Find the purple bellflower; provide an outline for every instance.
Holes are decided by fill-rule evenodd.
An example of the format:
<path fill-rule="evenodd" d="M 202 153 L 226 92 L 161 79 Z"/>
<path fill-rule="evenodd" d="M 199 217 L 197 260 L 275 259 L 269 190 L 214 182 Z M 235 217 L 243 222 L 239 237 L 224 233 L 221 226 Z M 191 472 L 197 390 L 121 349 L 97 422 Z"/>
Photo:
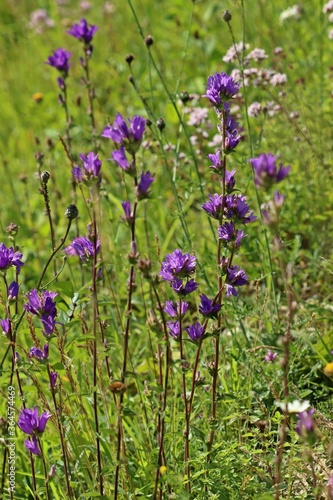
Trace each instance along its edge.
<path fill-rule="evenodd" d="M 19 286 L 17 282 L 15 281 L 14 281 L 9 285 L 8 290 L 8 301 L 13 302 L 17 299 L 19 290 Z"/>
<path fill-rule="evenodd" d="M 143 134 L 145 130 L 146 120 L 138 115 L 134 116 L 132 120 L 128 118 L 129 126 L 127 124 L 125 120 L 121 114 L 117 113 L 113 126 L 109 125 L 104 129 L 102 133 L 102 137 L 110 138 L 116 143 L 121 144 L 130 154 L 135 154 L 139 148 L 142 141 Z"/>
<path fill-rule="evenodd" d="M 188 333 L 188 334 L 192 341 L 196 341 L 201 339 L 205 331 L 205 327 L 203 326 L 198 322 L 196 322 L 196 323 L 189 326 L 189 327 L 183 329 Z"/>
<path fill-rule="evenodd" d="M 46 343 L 43 348 L 43 351 L 34 346 L 30 348 L 29 354 L 30 358 L 34 358 L 39 361 L 43 361 L 48 359 L 49 355 L 49 345 Z"/>
<path fill-rule="evenodd" d="M 232 295 L 237 296 L 238 294 L 235 288 L 235 287 L 242 286 L 248 284 L 248 278 L 245 273 L 243 269 L 242 269 L 237 266 L 231 266 L 231 267 L 227 269 L 226 288 L 226 294 L 228 298 Z"/>
<path fill-rule="evenodd" d="M 70 65 L 69 67 L 69 61 L 71 54 L 70 52 L 62 48 L 59 48 L 53 52 L 53 55 L 49 56 L 47 61 L 46 64 L 50 65 L 50 66 L 55 68 L 62 73 L 63 77 L 67 77 Z M 59 82 L 58 80 L 58 85 L 60 89 L 60 87 Z M 61 84 L 64 81 L 62 80 Z"/>
<path fill-rule="evenodd" d="M 277 353 L 273 352 L 270 350 L 268 350 L 266 356 L 265 354 L 265 358 L 264 358 L 266 362 L 274 362 L 277 356 Z"/>
<path fill-rule="evenodd" d="M 68 255 L 73 256 L 75 255 L 79 257 L 81 261 L 88 262 L 94 255 L 95 250 L 94 245 L 88 238 L 84 237 L 78 237 L 73 240 L 71 244 L 65 248 L 65 251 Z M 100 241 L 98 238 L 96 248 L 98 254 L 100 250 Z"/>
<path fill-rule="evenodd" d="M 98 158 L 98 154 L 95 155 L 93 152 L 89 152 L 87 156 L 80 154 L 80 157 L 83 162 L 83 166 L 82 170 L 77 164 L 72 170 L 73 175 L 78 183 L 82 182 L 88 185 L 95 181 L 96 182 L 100 180 L 100 173 L 102 162 Z"/>
<path fill-rule="evenodd" d="M 199 284 L 192 279 L 184 283 L 182 279 L 176 278 L 174 278 L 170 283 L 171 286 L 174 291 L 180 296 L 185 296 L 191 293 L 197 289 Z"/>
<path fill-rule="evenodd" d="M 176 304 L 171 301 L 167 301 L 165 305 L 164 311 L 170 316 L 173 317 L 180 317 L 178 316 L 183 315 L 187 312 L 189 305 L 187 302 L 181 301 L 181 307 L 179 307 L 179 303 Z"/>
<path fill-rule="evenodd" d="M 254 170 L 255 180 L 256 185 L 263 188 L 267 189 L 274 184 L 279 182 L 283 180 L 288 174 L 290 170 L 290 166 L 284 167 L 281 162 L 277 167 L 277 157 L 270 153 L 268 154 L 260 154 L 258 157 L 250 159 L 250 162 Z"/>
<path fill-rule="evenodd" d="M 200 295 L 201 304 L 199 306 L 199 312 L 204 316 L 210 318 L 216 318 L 217 316 L 218 311 L 222 308 L 220 304 L 215 304 L 213 300 L 209 299 L 205 294 L 201 294 L 203 295 Z"/>
<path fill-rule="evenodd" d="M 33 454 L 37 456 L 41 454 L 41 452 L 38 445 L 37 437 L 34 435 L 31 439 L 27 439 L 24 443 L 25 447 Z"/>
<path fill-rule="evenodd" d="M 243 230 L 237 230 L 232 220 L 230 223 L 227 222 L 218 228 L 218 235 L 219 239 L 223 240 L 224 243 L 227 244 L 230 242 L 234 242 L 235 247 L 238 248 L 240 245 L 242 239 L 247 236 L 244 232 Z"/>
<path fill-rule="evenodd" d="M 225 198 L 225 214 L 227 218 L 232 219 L 234 218 L 245 224 L 255 221 L 256 217 L 253 214 L 253 210 L 251 213 L 249 207 L 246 202 L 246 197 L 241 195 L 227 195 Z"/>
<path fill-rule="evenodd" d="M 147 173 L 142 173 L 141 176 L 140 181 L 136 189 L 136 193 L 139 201 L 140 200 L 147 198 L 149 195 L 149 189 L 150 185 L 154 182 L 155 178 L 151 176 L 150 171 L 145 172 Z"/>
<path fill-rule="evenodd" d="M 4 275 L 8 269 L 13 266 L 15 267 L 18 274 L 19 274 L 21 267 L 25 264 L 21 261 L 22 257 L 22 253 L 13 251 L 15 250 L 12 247 L 8 248 L 2 242 L 0 245 L 0 273 L 1 271 Z"/>
<path fill-rule="evenodd" d="M 131 226 L 133 223 L 133 214 L 131 210 L 131 208 L 130 201 L 125 201 L 121 203 L 124 212 L 124 216 L 120 216 L 123 221 Z"/>
<path fill-rule="evenodd" d="M 222 208 L 222 196 L 216 193 L 213 196 L 209 195 L 209 197 L 210 201 L 206 202 L 202 205 L 202 207 L 206 212 L 209 216 L 217 220 L 220 220 L 221 216 Z"/>
<path fill-rule="evenodd" d="M 228 101 L 238 92 L 239 88 L 239 84 L 234 81 L 232 77 L 229 77 L 226 73 L 222 72 L 223 73 L 216 73 L 208 78 L 208 82 L 206 86 L 206 93 L 202 96 L 208 98 L 213 105 L 218 109 L 222 107 L 224 102 Z"/>
<path fill-rule="evenodd" d="M 174 322 L 170 320 L 167 323 L 168 328 L 169 330 L 169 334 L 172 338 L 177 339 L 179 338 L 180 334 L 180 325 L 179 321 L 176 321 Z"/>
<path fill-rule="evenodd" d="M 163 280 L 172 281 L 175 277 L 179 278 L 183 278 L 188 277 L 195 272 L 196 264 L 196 257 L 191 255 L 188 253 L 183 254 L 180 249 L 176 249 L 173 253 L 167 255 L 164 262 L 162 262 L 161 269 L 159 273 Z"/>
<path fill-rule="evenodd" d="M 307 438 L 309 435 L 314 433 L 314 422 L 312 417 L 315 411 L 315 409 L 310 409 L 297 414 L 298 421 L 295 427 L 296 432 L 303 438 Z"/>
<path fill-rule="evenodd" d="M 37 407 L 35 406 L 33 410 L 28 408 L 22 410 L 19 417 L 17 424 L 20 429 L 25 433 L 29 435 L 39 435 L 43 433 L 45 429 L 48 420 L 51 416 L 51 414 L 47 412 L 43 413 L 39 416 Z"/>
<path fill-rule="evenodd" d="M 50 384 L 53 389 L 56 387 L 56 383 L 58 375 L 58 372 L 52 372 L 51 370 L 50 375 Z"/>
<path fill-rule="evenodd" d="M 57 314 L 56 304 L 53 299 L 58 294 L 55 292 L 51 292 L 46 290 L 38 293 L 36 289 L 32 289 L 27 295 L 28 300 L 28 304 L 25 304 L 24 307 L 27 311 L 34 315 L 39 316 L 44 328 L 44 333 L 47 337 L 52 334 L 55 326 L 55 318 Z"/>
<path fill-rule="evenodd" d="M 1 319 L 0 322 L 2 330 L 2 335 L 7 337 L 10 331 L 10 320 L 8 319 Z"/>
<path fill-rule="evenodd" d="M 94 25 L 88 25 L 87 20 L 83 18 L 84 19 L 81 19 L 79 23 L 73 25 L 71 29 L 66 32 L 79 40 L 84 42 L 85 46 L 90 44 L 92 40 L 94 35 L 98 29 L 98 27 Z"/>

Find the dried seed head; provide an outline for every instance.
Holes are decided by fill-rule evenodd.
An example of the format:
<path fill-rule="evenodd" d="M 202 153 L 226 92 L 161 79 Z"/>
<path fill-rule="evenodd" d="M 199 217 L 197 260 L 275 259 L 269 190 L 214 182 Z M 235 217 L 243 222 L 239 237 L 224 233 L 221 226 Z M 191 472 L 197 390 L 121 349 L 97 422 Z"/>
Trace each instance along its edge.
<path fill-rule="evenodd" d="M 69 219 L 69 220 L 73 220 L 77 218 L 79 214 L 79 212 L 77 207 L 75 204 L 71 204 L 66 208 L 65 213 L 65 217 Z"/>

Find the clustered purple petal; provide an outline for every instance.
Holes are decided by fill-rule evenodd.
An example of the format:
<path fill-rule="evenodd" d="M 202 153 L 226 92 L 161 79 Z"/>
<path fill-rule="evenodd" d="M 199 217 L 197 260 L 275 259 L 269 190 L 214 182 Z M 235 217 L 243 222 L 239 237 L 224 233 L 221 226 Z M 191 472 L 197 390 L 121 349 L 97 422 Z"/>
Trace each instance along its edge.
<path fill-rule="evenodd" d="M 312 417 L 315 411 L 315 409 L 310 409 L 297 414 L 298 421 L 295 427 L 296 432 L 302 437 L 307 437 L 310 433 L 314 432 L 314 422 Z"/>
<path fill-rule="evenodd" d="M 164 262 L 162 262 L 161 269 L 159 273 L 163 280 L 172 281 L 175 277 L 179 278 L 183 278 L 188 277 L 195 272 L 196 266 L 196 257 L 187 253 L 183 254 L 180 249 L 176 249 L 172 253 L 167 255 Z"/>
<path fill-rule="evenodd" d="M 215 193 L 213 196 L 209 195 L 209 197 L 210 201 L 206 202 L 202 205 L 202 207 L 206 212 L 209 216 L 217 220 L 220 220 L 221 216 L 223 199 L 222 195 Z"/>
<path fill-rule="evenodd" d="M 237 266 L 231 266 L 231 267 L 227 269 L 226 286 L 226 294 L 228 298 L 232 295 L 236 296 L 239 294 L 238 293 L 235 288 L 236 287 L 242 286 L 248 284 L 248 278 L 245 273 L 245 271 Z"/>
<path fill-rule="evenodd" d="M 29 354 L 30 358 L 34 358 L 39 361 L 42 361 L 48 359 L 49 353 L 49 345 L 47 344 L 45 344 L 43 350 L 43 351 L 34 346 L 30 348 Z"/>
<path fill-rule="evenodd" d="M 48 412 L 42 413 L 39 417 L 36 405 L 33 410 L 28 408 L 22 410 L 19 417 L 17 424 L 20 429 L 25 433 L 29 435 L 38 435 L 44 432 L 48 420 L 52 415 Z"/>
<path fill-rule="evenodd" d="M 155 177 L 151 176 L 150 171 L 145 172 L 147 173 L 142 173 L 140 179 L 139 185 L 137 186 L 136 193 L 139 200 L 142 199 L 147 198 L 149 195 L 149 189 L 150 185 L 154 182 L 155 178 Z"/>
<path fill-rule="evenodd" d="M 245 224 L 252 222 L 256 220 L 256 218 L 250 210 L 249 206 L 246 202 L 246 196 L 238 195 L 227 195 L 225 198 L 225 216 L 229 219 L 235 219 Z"/>
<path fill-rule="evenodd" d="M 41 292 L 37 292 L 37 290 L 33 288 L 27 295 L 28 300 L 28 304 L 25 304 L 24 307 L 27 311 L 34 315 L 39 316 L 44 328 L 44 333 L 47 337 L 52 334 L 55 326 L 55 318 L 57 314 L 56 304 L 54 300 L 53 300 L 57 294 L 56 292 L 51 292 L 46 290 Z"/>
<path fill-rule="evenodd" d="M 196 341 L 201 339 L 204 334 L 205 330 L 205 326 L 201 325 L 198 321 L 196 323 L 191 325 L 188 327 L 184 328 L 184 329 L 188 334 L 192 341 Z"/>
<path fill-rule="evenodd" d="M 254 170 L 255 180 L 256 185 L 268 189 L 272 185 L 283 180 L 288 174 L 290 170 L 290 166 L 283 166 L 281 162 L 279 166 L 276 164 L 278 158 L 271 153 L 267 154 L 263 153 L 258 156 L 258 157 L 250 159 L 250 162 Z"/>
<path fill-rule="evenodd" d="M 66 253 L 71 256 L 78 256 L 82 261 L 86 262 L 93 258 L 95 251 L 94 244 L 88 238 L 84 237 L 76 237 L 69 246 L 64 249 Z M 96 245 L 96 250 L 98 254 L 100 250 L 100 241 L 98 238 Z"/>
<path fill-rule="evenodd" d="M 101 135 L 104 137 L 112 139 L 116 143 L 121 144 L 128 151 L 133 154 L 137 151 L 142 141 L 143 134 L 145 130 L 146 120 L 138 115 L 134 116 L 132 120 L 128 118 L 129 126 L 127 124 L 125 120 L 121 114 L 117 113 L 113 126 L 109 125 L 105 127 Z"/>
<path fill-rule="evenodd" d="M 71 54 L 70 52 L 62 48 L 57 48 L 53 53 L 53 55 L 49 56 L 47 61 L 46 64 L 50 65 L 50 66 L 55 68 L 62 73 L 65 78 L 68 74 L 69 68 L 69 61 Z M 59 82 L 58 80 L 58 84 L 60 88 Z"/>
<path fill-rule="evenodd" d="M 37 436 L 36 438 L 35 434 L 30 440 L 30 438 L 25 441 L 24 442 L 25 447 L 32 453 L 38 456 L 39 454 L 40 456 L 41 452 L 38 446 Z"/>
<path fill-rule="evenodd" d="M 239 88 L 239 84 L 234 81 L 232 77 L 229 77 L 226 73 L 222 72 L 220 73 L 216 73 L 208 78 L 208 82 L 206 86 L 206 92 L 202 97 L 207 97 L 214 106 L 219 108 L 223 103 L 227 101 L 234 96 L 238 92 Z"/>
<path fill-rule="evenodd" d="M 176 321 L 174 322 L 170 320 L 167 322 L 167 326 L 169 330 L 169 334 L 172 338 L 177 339 L 179 338 L 180 334 L 180 325 L 179 321 Z"/>
<path fill-rule="evenodd" d="M 12 266 L 16 267 L 17 273 L 19 274 L 21 267 L 25 264 L 21 261 L 22 257 L 22 253 L 16 252 L 12 247 L 8 248 L 2 242 L 0 245 L 0 272 L 5 272 Z"/>
<path fill-rule="evenodd" d="M 214 301 L 210 299 L 204 294 L 200 295 L 201 304 L 199 306 L 199 311 L 203 316 L 211 318 L 216 318 L 218 313 L 221 308 L 221 305 L 219 304 L 214 303 Z"/>
<path fill-rule="evenodd" d="M 235 226 L 233 220 L 229 223 L 227 222 L 218 228 L 218 235 L 219 239 L 221 239 L 226 243 L 230 242 L 234 242 L 235 248 L 239 247 L 242 239 L 247 236 L 244 232 L 243 230 L 237 230 Z"/>
<path fill-rule="evenodd" d="M 268 350 L 266 356 L 265 354 L 265 358 L 264 358 L 266 362 L 274 362 L 277 356 L 277 353 L 273 352 L 270 350 Z"/>
<path fill-rule="evenodd" d="M 79 166 L 75 166 L 72 170 L 73 175 L 78 183 L 84 182 L 89 184 L 92 180 L 100 180 L 100 173 L 102 161 L 98 159 L 98 154 L 95 155 L 93 152 L 89 152 L 87 156 L 80 154 L 80 157 L 83 162 L 83 166 L 82 170 Z"/>
<path fill-rule="evenodd" d="M 167 301 L 165 305 L 164 311 L 170 316 L 173 317 L 180 317 L 178 316 L 183 315 L 187 312 L 189 305 L 187 302 L 181 301 L 181 307 L 178 302 L 176 305 L 175 303 L 171 301 Z"/>
<path fill-rule="evenodd" d="M 58 378 L 58 373 L 56 372 L 50 372 L 50 384 L 52 388 L 55 388 L 56 386 L 57 376 Z"/>
<path fill-rule="evenodd" d="M 73 25 L 71 29 L 66 32 L 79 40 L 84 42 L 87 46 L 92 41 L 93 37 L 96 32 L 98 28 L 97 26 L 93 25 L 88 26 L 87 20 L 83 18 L 84 19 L 81 19 L 79 23 Z"/>

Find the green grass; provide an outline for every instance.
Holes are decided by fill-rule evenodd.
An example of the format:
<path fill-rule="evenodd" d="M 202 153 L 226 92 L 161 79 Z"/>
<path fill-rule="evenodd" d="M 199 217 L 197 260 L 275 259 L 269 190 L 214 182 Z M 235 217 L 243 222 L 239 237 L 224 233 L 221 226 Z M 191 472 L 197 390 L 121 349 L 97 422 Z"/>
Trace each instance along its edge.
<path fill-rule="evenodd" d="M 64 258 L 62 249 L 54 258 L 60 277 L 46 288 L 57 292 L 57 336 L 50 341 L 49 364 L 59 373 L 57 398 L 63 431 L 73 498 L 116 498 L 114 491 L 119 423 L 123 434 L 119 465 L 118 498 L 153 498 L 159 458 L 158 421 L 165 418 L 163 471 L 158 478 L 155 498 L 200 499 L 325 499 L 327 482 L 332 472 L 332 377 L 324 373 L 324 366 L 332 360 L 333 339 L 332 322 L 332 111 L 331 66 L 333 43 L 328 37 L 329 21 L 321 6 L 305 1 L 302 17 L 281 22 L 279 16 L 288 6 L 286 1 L 259 1 L 231 2 L 169 0 L 113 2 L 114 12 L 105 14 L 104 2 L 96 0 L 89 11 L 81 12 L 79 2 L 3 1 L 0 6 L 0 95 L 2 122 L 0 129 L 1 180 L 1 242 L 18 247 L 25 263 L 20 275 L 20 297 L 17 307 L 11 306 L 14 325 L 22 311 L 26 293 L 36 287 L 52 249 L 50 233 L 35 156 L 39 151 L 45 155 L 41 169 L 50 171 L 49 196 L 57 245 L 66 232 L 65 208 L 74 201 L 70 162 L 58 136 L 65 137 L 65 114 L 58 102 L 57 71 L 44 63 L 58 46 L 72 51 L 70 72 L 67 81 L 73 163 L 80 163 L 79 154 L 93 150 L 86 88 L 82 83 L 81 44 L 65 32 L 82 17 L 99 27 L 93 41 L 94 49 L 90 62 L 91 80 L 97 94 L 94 103 L 99 155 L 103 163 L 97 220 L 104 280 L 98 283 L 98 318 L 94 322 L 93 287 L 91 263 L 80 266 L 77 257 Z M 234 39 L 264 49 L 268 57 L 260 65 L 288 75 L 284 87 L 247 87 L 236 101 L 239 109 L 233 113 L 243 130 L 243 140 L 227 160 L 227 169 L 236 169 L 237 187 L 259 219 L 243 228 L 248 235 L 233 262 L 245 269 L 250 281 L 235 298 L 223 299 L 216 419 L 212 418 L 212 378 L 217 322 L 211 319 L 199 358 L 198 370 L 205 380 L 195 388 L 190 424 L 191 493 L 186 480 L 184 458 L 184 419 L 183 374 L 190 392 L 197 345 L 185 339 L 184 350 L 189 369 L 181 367 L 179 344 L 172 339 L 166 410 L 162 408 L 167 347 L 158 301 L 176 300 L 166 282 L 157 280 L 161 261 L 177 247 L 198 257 L 196 276 L 200 292 L 212 298 L 217 294 L 216 225 L 200 207 L 209 195 L 222 190 L 206 156 L 218 149 L 208 145 L 216 132 L 216 114 L 203 97 L 208 75 L 239 68 L 239 62 L 226 63 L 221 60 L 233 42 L 229 27 L 221 18 L 225 8 L 232 13 L 231 27 Z M 99 137 L 108 122 L 113 123 L 117 111 L 127 118 L 137 114 L 152 120 L 144 136 L 145 146 L 137 153 L 137 168 L 155 174 L 149 199 L 139 202 L 136 223 L 137 249 L 141 258 L 150 258 L 152 281 L 146 280 L 136 265 L 130 316 L 125 396 L 112 395 L 106 365 L 107 357 L 112 381 L 122 379 L 129 273 L 130 229 L 121 221 L 123 200 L 133 200 L 133 180 L 111 161 L 112 141 Z M 56 465 L 55 476 L 49 480 L 49 498 L 67 499 L 63 457 L 46 364 L 29 359 L 30 346 L 44 344 L 40 320 L 24 316 L 18 328 L 16 349 L 22 360 L 17 367 L 25 400 L 20 399 L 17 377 L 14 373 L 16 422 L 24 404 L 52 414 L 42 438 L 46 469 Z M 276 231 L 284 247 L 276 248 L 274 230 L 261 224 L 259 206 L 273 195 L 255 188 L 250 158 L 264 152 L 279 155 L 283 165 L 291 165 L 290 175 L 276 188 L 286 196 Z M 317 441 L 311 446 L 294 431 L 296 416 L 287 421 L 275 402 L 284 400 L 285 335 L 290 328 L 290 354 L 287 367 L 289 400 L 309 400 L 314 412 Z M 34 499 L 31 465 L 23 431 L 16 427 L 16 489 L 13 497 L 4 488 L 3 498 Z M 66 245 L 77 235 L 86 236 L 93 205 L 90 189 L 83 185 L 75 194 L 80 216 L 72 225 Z M 31 11 L 44 7 L 56 25 L 37 35 L 28 25 Z M 11 350 L 1 366 L 1 416 L 7 418 L 7 389 L 11 372 Z M 247 117 L 247 109 L 253 101 L 280 103 L 281 111 L 272 116 Z M 97 395 L 104 496 L 100 495 L 93 406 L 95 390 Z M 203 135 L 190 125 L 187 108 L 209 108 Z M 47 499 L 42 458 L 34 458 L 37 487 L 35 498 Z M 275 488 L 278 449 L 285 421 L 286 431 L 282 455 L 280 493 Z M 191 298 L 187 322 L 200 318 L 195 309 L 200 303 L 198 291 Z M 97 339 L 97 389 L 93 381 L 93 339 Z M 7 317 L 5 281 L 1 281 L 1 318 Z M 12 222 L 20 227 L 13 242 L 5 228 Z M 279 354 L 275 363 L 264 362 L 268 347 Z M 180 92 L 198 95 L 184 106 L 180 100 Z M 0 359 L 5 355 L 10 339 L 2 337 Z M 43 284 L 53 280 L 53 264 L 49 266 Z M 160 384 L 158 353 L 162 353 L 163 380 Z M 155 42 L 149 49 L 143 40 L 149 34 Z M 124 59 L 129 53 L 135 56 L 130 68 Z M 216 430 L 210 453 L 208 444 L 212 429 Z M 101 322 L 107 345 L 102 345 L 99 323 Z M 284 56 L 273 55 L 277 46 L 284 48 Z M 166 128 L 161 132 L 156 123 L 162 117 Z M 190 143 L 193 133 L 199 137 L 197 146 Z M 9 284 L 15 277 L 11 269 L 7 274 Z M 4 424 L 2 446 L 7 436 Z M 298 119 L 289 118 L 296 111 Z"/>

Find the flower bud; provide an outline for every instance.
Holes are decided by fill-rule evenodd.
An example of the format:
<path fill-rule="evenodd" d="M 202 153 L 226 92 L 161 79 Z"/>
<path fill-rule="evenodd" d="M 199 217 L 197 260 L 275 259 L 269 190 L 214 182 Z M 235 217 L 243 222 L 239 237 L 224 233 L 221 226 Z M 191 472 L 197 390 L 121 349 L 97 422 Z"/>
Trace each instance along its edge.
<path fill-rule="evenodd" d="M 166 127 L 165 122 L 163 118 L 159 118 L 156 123 L 157 128 L 161 131 Z"/>
<path fill-rule="evenodd" d="M 77 218 L 79 214 L 79 212 L 77 207 L 75 204 L 71 204 L 66 208 L 65 213 L 65 217 L 69 219 L 69 220 L 73 220 Z"/>
<path fill-rule="evenodd" d="M 231 12 L 230 14 L 229 10 L 225 10 L 222 15 L 222 20 L 223 20 L 228 23 L 231 21 L 232 17 Z"/>
<path fill-rule="evenodd" d="M 50 173 L 47 171 L 43 171 L 41 174 L 41 181 L 43 185 L 46 185 L 48 182 L 50 178 Z"/>
<path fill-rule="evenodd" d="M 153 45 L 154 41 L 153 37 L 151 35 L 147 35 L 145 39 L 145 43 L 148 48 L 150 46 Z"/>

